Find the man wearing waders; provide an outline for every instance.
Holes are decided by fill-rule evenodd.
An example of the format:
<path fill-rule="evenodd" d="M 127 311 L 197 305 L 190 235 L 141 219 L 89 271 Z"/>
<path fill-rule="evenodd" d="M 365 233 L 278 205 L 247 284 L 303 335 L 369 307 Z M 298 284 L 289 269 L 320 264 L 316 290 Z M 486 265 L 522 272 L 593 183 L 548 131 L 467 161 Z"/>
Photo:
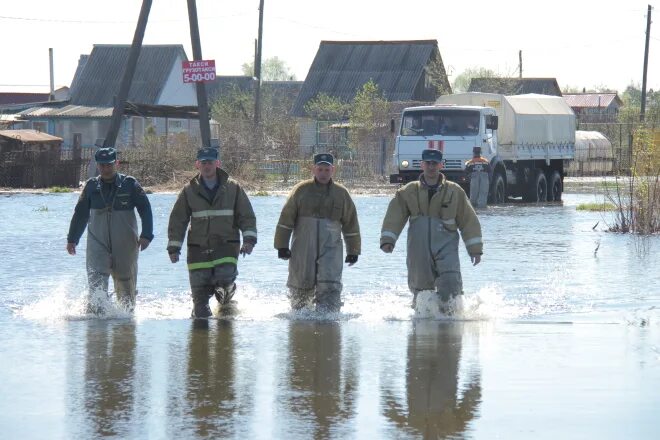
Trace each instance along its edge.
<path fill-rule="evenodd" d="M 386 253 L 391 253 L 404 226 L 409 221 L 407 252 L 408 286 L 413 294 L 413 309 L 416 304 L 417 293 L 424 290 L 435 290 L 442 301 L 441 311 L 449 312 L 448 300 L 463 294 L 458 251 L 459 230 L 472 262 L 475 266 L 480 263 L 482 252 L 482 240 L 480 223 L 463 189 L 458 185 L 447 180 L 440 170 L 442 166 L 442 153 L 438 150 L 423 150 L 421 167 L 423 171 L 418 181 L 411 182 L 399 189 L 388 207 L 381 231 L 380 247 Z"/>
<path fill-rule="evenodd" d="M 75 208 L 67 238 L 67 252 L 72 255 L 76 255 L 76 247 L 87 225 L 88 235 L 86 253 L 86 262 L 89 288 L 88 311 L 92 313 L 103 313 L 102 305 L 93 299 L 96 291 L 108 294 L 109 275 L 112 275 L 117 299 L 120 304 L 131 312 L 134 308 L 137 291 L 136 292 L 138 250 L 145 250 L 153 238 L 153 218 L 150 204 L 144 191 L 134 177 L 124 175 L 117 172 L 116 150 L 112 148 L 101 148 L 94 154 L 100 176 L 89 179 L 85 185 Z M 134 209 L 137 209 L 141 219 L 141 232 L 139 236 Z"/>
<path fill-rule="evenodd" d="M 198 151 L 196 166 L 199 172 L 179 193 L 169 218 L 167 252 L 172 263 L 177 263 L 187 230 L 187 263 L 193 303 L 192 318 L 209 318 L 212 314 L 209 304 L 210 298 L 215 295 L 223 314 L 235 311 L 235 303 L 232 299 L 236 290 L 238 255 L 250 255 L 257 240 L 256 218 L 250 202 L 244 190 L 220 168 L 217 148 L 203 148 Z M 241 232 L 243 241 L 241 246 Z"/>
<path fill-rule="evenodd" d="M 331 180 L 335 170 L 333 156 L 327 152 L 314 155 L 313 178 L 299 183 L 292 190 L 282 210 L 275 232 L 274 243 L 280 259 L 289 260 L 289 272 L 287 284 L 290 292 L 289 298 L 293 310 L 298 310 L 316 303 L 316 310 L 323 313 L 329 312 L 334 313 L 339 312 L 342 305 L 341 298 L 342 260 L 343 254 L 342 233 L 345 241 L 347 255 L 344 262 L 351 266 L 357 262 L 361 249 L 361 240 L 356 208 L 346 188 Z"/>
<path fill-rule="evenodd" d="M 488 160 L 481 155 L 481 147 L 473 147 L 473 158 L 466 162 L 465 169 L 470 178 L 470 200 L 474 208 L 485 208 L 487 203 L 489 188 L 490 165 Z"/>

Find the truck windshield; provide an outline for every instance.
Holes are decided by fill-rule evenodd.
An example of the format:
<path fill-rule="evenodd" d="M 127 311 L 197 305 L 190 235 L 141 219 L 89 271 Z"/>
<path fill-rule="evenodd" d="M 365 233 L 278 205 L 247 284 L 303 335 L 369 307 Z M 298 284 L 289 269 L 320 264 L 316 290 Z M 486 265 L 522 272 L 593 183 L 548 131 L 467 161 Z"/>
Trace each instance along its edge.
<path fill-rule="evenodd" d="M 409 111 L 404 113 L 401 129 L 401 136 L 431 136 L 435 135 L 454 136 L 464 136 L 477 135 L 479 132 L 479 112 L 470 110 L 452 110 L 441 109 L 437 110 Z"/>

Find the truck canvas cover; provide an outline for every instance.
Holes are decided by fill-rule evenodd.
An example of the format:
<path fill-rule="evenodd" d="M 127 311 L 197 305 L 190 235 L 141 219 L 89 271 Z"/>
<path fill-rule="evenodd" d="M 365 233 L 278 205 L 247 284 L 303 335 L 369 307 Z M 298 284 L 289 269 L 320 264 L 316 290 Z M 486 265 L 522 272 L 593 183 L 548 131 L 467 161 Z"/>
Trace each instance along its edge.
<path fill-rule="evenodd" d="M 444 95 L 437 99 L 436 104 L 470 105 L 491 107 L 495 109 L 499 117 L 498 138 L 498 143 L 503 146 L 507 145 L 524 146 L 534 145 L 543 146 L 550 144 L 568 144 L 573 145 L 575 141 L 575 116 L 572 110 L 561 97 L 533 94 L 507 96 L 499 94 L 470 92 L 460 94 Z"/>

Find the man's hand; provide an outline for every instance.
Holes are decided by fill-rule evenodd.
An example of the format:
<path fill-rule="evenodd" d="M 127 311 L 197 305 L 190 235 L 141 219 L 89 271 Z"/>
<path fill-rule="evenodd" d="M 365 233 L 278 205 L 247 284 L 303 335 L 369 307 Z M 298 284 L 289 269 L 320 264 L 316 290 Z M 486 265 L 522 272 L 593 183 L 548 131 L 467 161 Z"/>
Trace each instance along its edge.
<path fill-rule="evenodd" d="M 381 246 L 381 250 L 386 253 L 392 253 L 395 246 L 390 243 L 386 243 Z"/>
<path fill-rule="evenodd" d="M 71 255 L 76 255 L 76 244 L 74 243 L 67 243 L 66 248 L 67 252 Z"/>
<path fill-rule="evenodd" d="M 240 254 L 244 257 L 246 255 L 250 255 L 252 252 L 254 247 L 254 243 L 248 242 L 244 242 L 240 250 Z"/>
<path fill-rule="evenodd" d="M 140 250 L 140 251 L 144 251 L 149 246 L 150 242 L 151 241 L 145 238 L 141 237 L 140 237 L 138 242 Z"/>
<path fill-rule="evenodd" d="M 475 255 L 470 257 L 473 264 L 473 266 L 475 266 L 479 264 L 481 260 L 481 255 Z"/>
<path fill-rule="evenodd" d="M 170 262 L 175 263 L 179 261 L 179 253 L 177 252 L 173 252 L 175 253 L 169 253 Z"/>
<path fill-rule="evenodd" d="M 346 256 L 345 263 L 348 263 L 349 266 L 351 266 L 355 264 L 358 260 L 358 255 L 350 255 L 350 254 Z"/>
<path fill-rule="evenodd" d="M 286 248 L 279 248 L 278 251 L 278 258 L 282 259 L 283 260 L 289 260 L 291 256 L 291 252 L 290 249 Z"/>

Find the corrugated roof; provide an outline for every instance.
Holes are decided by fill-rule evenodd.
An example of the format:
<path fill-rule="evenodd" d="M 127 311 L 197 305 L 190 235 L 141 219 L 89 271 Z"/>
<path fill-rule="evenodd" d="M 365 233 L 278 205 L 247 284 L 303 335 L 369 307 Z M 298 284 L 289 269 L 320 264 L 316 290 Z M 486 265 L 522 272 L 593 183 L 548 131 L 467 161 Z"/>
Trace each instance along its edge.
<path fill-rule="evenodd" d="M 80 74 L 71 86 L 71 103 L 77 105 L 108 107 L 113 106 L 114 96 L 118 93 L 120 84 L 130 52 L 130 45 L 95 45 Z M 173 64 L 178 57 L 188 60 L 182 45 L 143 45 L 141 49 L 128 97 L 128 101 L 141 104 L 157 104 L 159 96 L 171 72 Z"/>
<path fill-rule="evenodd" d="M 558 96 L 563 96 L 555 78 L 472 78 L 467 92 L 497 93 L 495 94 L 512 95 L 527 94 L 531 93 Z"/>
<path fill-rule="evenodd" d="M 0 92 L 0 105 L 20 104 L 29 103 L 37 103 L 47 101 L 49 100 L 49 93 L 24 93 L 4 92 Z"/>
<path fill-rule="evenodd" d="M 62 141 L 63 139 L 52 135 L 34 130 L 26 129 L 22 129 L 18 130 L 0 130 L 0 137 L 12 139 L 16 139 L 25 142 L 41 142 Z"/>
<path fill-rule="evenodd" d="M 620 107 L 623 103 L 616 93 L 579 93 L 577 94 L 564 94 L 564 99 L 570 107 L 581 108 L 589 108 L 608 107 L 615 100 Z"/>
<path fill-rule="evenodd" d="M 112 115 L 113 107 L 107 107 L 83 106 L 77 105 L 68 105 L 62 108 L 40 107 L 33 107 L 19 113 L 26 119 L 49 118 L 110 118 Z"/>
<path fill-rule="evenodd" d="M 370 79 L 374 81 L 389 101 L 410 101 L 416 99 L 415 90 L 425 68 L 434 55 L 439 57 L 438 44 L 436 40 L 414 40 L 412 41 L 322 41 L 292 110 L 292 115 L 305 116 L 304 106 L 307 102 L 322 93 L 335 97 L 347 102 L 353 99 L 357 91 Z"/>

